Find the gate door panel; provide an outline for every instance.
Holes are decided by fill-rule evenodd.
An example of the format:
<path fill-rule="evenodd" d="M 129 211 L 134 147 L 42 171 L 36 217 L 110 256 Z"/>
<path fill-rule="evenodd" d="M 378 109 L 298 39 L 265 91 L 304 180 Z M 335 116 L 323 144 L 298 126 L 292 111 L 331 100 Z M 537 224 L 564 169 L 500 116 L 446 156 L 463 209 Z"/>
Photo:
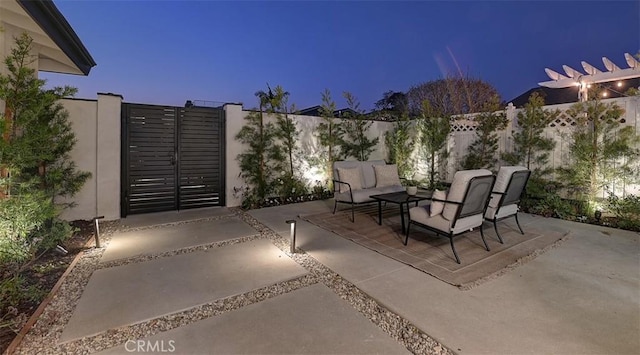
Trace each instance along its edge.
<path fill-rule="evenodd" d="M 218 109 L 193 107 L 180 109 L 179 176 L 179 209 L 216 206 L 222 205 L 222 195 L 223 139 L 223 111 Z"/>
<path fill-rule="evenodd" d="M 176 210 L 176 159 L 175 155 L 176 143 L 175 135 L 176 125 L 175 110 L 171 108 L 160 106 L 141 105 L 127 104 L 128 155 L 126 160 L 128 173 L 127 183 L 128 193 L 128 204 L 127 212 L 131 214 L 172 210 Z"/>
<path fill-rule="evenodd" d="M 124 103 L 122 110 L 122 175 L 121 208 L 123 218 L 132 214 L 224 205 L 224 112 L 221 108 L 199 107 L 186 108 L 150 105 Z"/>

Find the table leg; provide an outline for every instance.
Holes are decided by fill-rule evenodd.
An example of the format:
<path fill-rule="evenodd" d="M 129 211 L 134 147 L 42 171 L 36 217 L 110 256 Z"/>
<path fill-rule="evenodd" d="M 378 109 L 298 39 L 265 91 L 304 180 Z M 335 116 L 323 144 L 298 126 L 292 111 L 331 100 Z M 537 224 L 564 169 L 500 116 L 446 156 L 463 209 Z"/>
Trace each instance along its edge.
<path fill-rule="evenodd" d="M 404 234 L 406 233 L 405 228 L 405 224 L 403 208 L 403 204 L 402 202 L 398 205 L 400 205 L 400 213 L 401 219 L 402 233 Z"/>
<path fill-rule="evenodd" d="M 382 205 L 382 201 L 379 200 L 378 203 L 378 220 L 379 218 L 378 224 L 381 225 L 382 225 L 382 215 L 381 211 Z"/>

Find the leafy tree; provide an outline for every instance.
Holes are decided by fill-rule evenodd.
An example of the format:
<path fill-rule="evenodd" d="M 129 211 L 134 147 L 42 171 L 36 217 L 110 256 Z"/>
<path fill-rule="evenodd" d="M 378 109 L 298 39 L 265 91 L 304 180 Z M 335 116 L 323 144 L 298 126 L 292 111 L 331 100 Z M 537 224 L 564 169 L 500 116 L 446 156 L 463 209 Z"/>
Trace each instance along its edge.
<path fill-rule="evenodd" d="M 339 123 L 334 117 L 334 113 L 336 109 L 336 103 L 332 100 L 330 90 L 326 89 L 322 94 L 322 105 L 320 111 L 323 122 L 318 125 L 317 135 L 320 145 L 326 149 L 326 154 L 319 154 L 317 158 L 317 165 L 319 165 L 324 175 L 328 177 L 329 185 L 329 189 L 332 189 L 333 174 L 332 165 L 339 155 L 340 142 L 342 141 L 342 131 Z"/>
<path fill-rule="evenodd" d="M 62 209 L 70 204 L 57 203 L 56 197 L 65 196 L 71 197 L 79 190 L 89 177 L 90 173 L 79 171 L 68 155 L 77 141 L 68 120 L 68 114 L 60 103 L 61 99 L 75 94 L 76 90 L 69 87 L 58 87 L 48 90 L 44 90 L 45 81 L 38 79 L 36 71 L 31 65 L 35 59 L 30 55 L 33 41 L 26 33 L 17 38 L 9 56 L 5 58 L 6 73 L 0 75 L 0 98 L 5 104 L 4 114 L 0 116 L 0 179 L 0 315 L 0 328 L 15 328 L 20 323 L 16 308 L 23 300 L 39 300 L 43 292 L 36 286 L 25 287 L 23 272 L 45 253 L 70 236 L 73 230 L 69 223 L 58 218 Z"/>
<path fill-rule="evenodd" d="M 474 119 L 477 123 L 476 129 L 477 137 L 468 149 L 468 153 L 464 158 L 461 164 L 463 169 L 474 169 L 485 168 L 492 169 L 497 162 L 496 154 L 498 149 L 498 140 L 497 131 L 505 129 L 508 123 L 507 117 L 504 112 L 495 112 L 498 108 L 498 102 L 494 102 L 486 105 L 484 111 L 475 116 Z"/>
<path fill-rule="evenodd" d="M 383 98 L 379 100 L 375 103 L 376 110 L 379 117 L 386 120 L 391 120 L 393 121 L 401 119 L 408 114 L 408 102 L 407 95 L 402 92 L 387 91 L 383 94 Z"/>
<path fill-rule="evenodd" d="M 594 99 L 573 105 L 566 113 L 577 123 L 571 135 L 571 141 L 569 151 L 571 159 L 569 165 L 558 170 L 559 174 L 571 193 L 580 200 L 589 202 L 589 208 L 594 209 L 597 193 L 602 190 L 607 191 L 611 185 L 617 182 L 637 182 L 639 175 L 637 164 L 640 154 L 638 147 L 640 138 L 631 125 L 623 127 L 619 120 L 623 113 L 622 109 L 614 103 L 604 104 L 595 95 L 591 95 Z"/>
<path fill-rule="evenodd" d="M 414 86 L 407 92 L 408 105 L 408 109 L 411 115 L 419 116 L 424 100 L 428 101 L 433 109 L 445 116 L 452 116 L 456 115 L 480 112 L 484 110 L 487 104 L 492 104 L 500 101 L 500 96 L 497 90 L 490 84 L 482 80 L 469 77 L 455 76 L 450 76 L 445 78 L 427 82 Z"/>
<path fill-rule="evenodd" d="M 394 122 L 391 130 L 385 132 L 385 143 L 388 153 L 388 162 L 391 164 L 396 164 L 398 168 L 398 173 L 401 178 L 410 179 L 413 174 L 413 165 L 411 157 L 415 144 L 412 133 L 412 124 L 407 115 L 406 114 L 401 116 Z"/>
<path fill-rule="evenodd" d="M 342 137 L 341 144 L 342 153 L 345 158 L 353 157 L 361 161 L 366 161 L 374 150 L 380 138 L 369 139 L 366 135 L 372 123 L 371 121 L 366 119 L 364 113 L 360 108 L 360 105 L 356 98 L 349 92 L 345 92 L 343 95 L 347 101 L 348 106 L 351 110 L 347 112 L 341 126 Z"/>
<path fill-rule="evenodd" d="M 295 172 L 294 169 L 294 154 L 296 150 L 296 143 L 299 133 L 293 120 L 289 114 L 290 110 L 295 112 L 295 107 L 288 108 L 288 99 L 289 93 L 285 91 L 281 86 L 276 86 L 273 101 L 275 105 L 273 112 L 276 114 L 276 121 L 277 137 L 282 141 L 282 147 L 287 158 L 288 169 L 287 174 L 293 176 Z"/>
<path fill-rule="evenodd" d="M 513 134 L 514 147 L 513 152 L 502 154 L 502 159 L 513 165 L 520 164 L 540 174 L 546 171 L 545 167 L 548 165 L 550 152 L 555 148 L 555 141 L 551 138 L 547 138 L 543 136 L 544 130 L 559 114 L 558 110 L 553 111 L 543 110 L 544 100 L 536 91 L 529 98 L 528 102 L 524 107 L 524 109 L 517 114 L 517 122 L 521 130 Z"/>
<path fill-rule="evenodd" d="M 268 195 L 273 192 L 274 181 L 284 170 L 282 149 L 277 144 L 278 132 L 273 123 L 265 123 L 265 113 L 277 112 L 282 106 L 281 100 L 284 96 L 284 92 L 273 92 L 269 86 L 267 92 L 259 91 L 255 94 L 259 101 L 259 111 L 249 113 L 245 118 L 246 122 L 236 136 L 238 140 L 247 146 L 246 150 L 237 156 L 241 170 L 240 175 L 247 185 L 243 197 L 243 207 L 248 208 L 261 206 Z"/>
<path fill-rule="evenodd" d="M 419 142 L 423 153 L 426 154 L 429 164 L 429 189 L 436 189 L 439 169 L 436 162 L 440 163 L 445 161 L 448 154 L 446 147 L 448 137 L 451 129 L 450 124 L 450 117 L 444 115 L 431 107 L 428 101 L 424 101 L 421 115 L 418 121 L 418 130 L 420 138 Z"/>
<path fill-rule="evenodd" d="M 282 177 L 278 180 L 280 184 L 278 188 L 280 196 L 286 200 L 307 193 L 307 187 L 300 177 L 296 167 L 300 164 L 295 163 L 299 158 L 299 149 L 297 143 L 299 139 L 299 132 L 293 119 L 290 114 L 296 111 L 295 105 L 288 106 L 288 99 L 289 93 L 284 91 L 281 86 L 277 86 L 274 90 L 274 103 L 277 109 L 275 113 L 276 117 L 276 124 L 277 136 L 280 141 L 280 148 L 286 161 L 286 167 L 285 172 Z"/>

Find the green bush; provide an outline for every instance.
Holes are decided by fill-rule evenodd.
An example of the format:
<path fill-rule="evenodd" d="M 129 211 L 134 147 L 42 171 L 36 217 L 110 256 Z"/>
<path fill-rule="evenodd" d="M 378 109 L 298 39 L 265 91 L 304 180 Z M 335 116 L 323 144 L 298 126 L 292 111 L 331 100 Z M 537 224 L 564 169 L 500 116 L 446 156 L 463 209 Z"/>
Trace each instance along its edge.
<path fill-rule="evenodd" d="M 55 215 L 55 208 L 46 195 L 44 191 L 26 192 L 0 200 L 0 264 L 4 268 L 17 271 L 20 265 L 34 257 L 38 251 L 44 248 L 50 242 L 43 233 L 47 230 L 46 222 Z"/>
<path fill-rule="evenodd" d="M 608 210 L 616 216 L 616 226 L 623 229 L 639 231 L 640 229 L 640 196 L 634 195 L 628 195 L 622 198 L 621 198 L 612 194 L 608 197 L 606 205 Z"/>

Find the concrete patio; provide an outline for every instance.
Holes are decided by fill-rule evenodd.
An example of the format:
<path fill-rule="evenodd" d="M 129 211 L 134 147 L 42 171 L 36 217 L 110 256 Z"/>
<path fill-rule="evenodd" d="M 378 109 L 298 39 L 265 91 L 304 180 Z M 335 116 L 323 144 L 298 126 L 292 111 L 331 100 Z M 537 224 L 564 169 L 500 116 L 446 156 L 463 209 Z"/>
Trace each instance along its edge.
<path fill-rule="evenodd" d="M 120 221 L 128 227 L 110 237 L 106 249 L 99 252 L 85 281 L 69 280 L 80 285 L 79 299 L 67 301 L 71 313 L 54 320 L 52 314 L 63 314 L 64 288 L 17 350 L 22 353 L 99 352 L 111 354 L 136 352 L 215 353 L 371 353 L 550 354 L 640 354 L 640 237 L 637 233 L 546 218 L 543 229 L 572 231 L 572 236 L 560 246 L 507 273 L 465 292 L 415 269 L 298 219 L 297 246 L 307 254 L 288 254 L 289 225 L 284 220 L 333 208 L 330 200 L 252 210 L 245 216 L 223 208 L 131 216 Z M 273 238 L 265 226 L 280 235 Z M 521 221 L 531 217 L 522 214 Z"/>

